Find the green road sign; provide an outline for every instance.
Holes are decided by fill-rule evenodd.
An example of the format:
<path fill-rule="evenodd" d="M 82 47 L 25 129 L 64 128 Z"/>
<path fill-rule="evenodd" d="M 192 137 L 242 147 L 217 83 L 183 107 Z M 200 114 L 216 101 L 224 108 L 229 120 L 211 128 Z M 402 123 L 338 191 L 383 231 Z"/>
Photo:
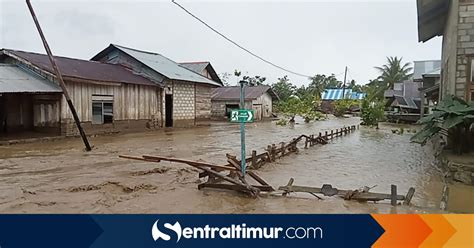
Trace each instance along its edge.
<path fill-rule="evenodd" d="M 254 120 L 254 110 L 240 109 L 236 110 L 231 110 L 231 114 L 230 119 L 231 122 L 244 122 L 242 123 L 253 122 Z"/>

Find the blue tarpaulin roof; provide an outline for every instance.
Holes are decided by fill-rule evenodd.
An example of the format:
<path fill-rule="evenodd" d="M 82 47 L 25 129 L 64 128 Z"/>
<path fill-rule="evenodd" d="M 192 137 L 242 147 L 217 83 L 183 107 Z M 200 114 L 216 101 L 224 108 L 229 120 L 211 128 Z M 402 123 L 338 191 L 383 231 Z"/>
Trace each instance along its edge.
<path fill-rule="evenodd" d="M 350 99 L 363 99 L 366 95 L 366 93 L 353 92 L 352 89 L 346 89 L 344 90 L 344 94 L 345 96 L 343 98 L 343 89 L 326 89 L 322 94 L 322 99 L 325 100 L 331 100 Z"/>

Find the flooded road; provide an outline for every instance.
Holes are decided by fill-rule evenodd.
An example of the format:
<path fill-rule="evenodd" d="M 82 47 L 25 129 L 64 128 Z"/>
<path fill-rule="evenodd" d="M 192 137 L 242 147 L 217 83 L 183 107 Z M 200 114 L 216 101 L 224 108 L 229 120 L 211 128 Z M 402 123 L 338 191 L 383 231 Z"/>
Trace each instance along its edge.
<path fill-rule="evenodd" d="M 401 207 L 393 208 L 387 203 L 374 204 L 345 201 L 334 197 L 317 200 L 312 195 L 294 194 L 288 198 L 270 196 L 252 199 L 232 193 L 215 191 L 197 191 L 198 178 L 196 169 L 183 165 L 165 162 L 159 164 L 121 159 L 117 155 L 160 155 L 225 164 L 225 153 L 240 154 L 240 142 L 238 125 L 221 122 L 204 127 L 93 137 L 90 142 L 95 146 L 92 152 L 83 152 L 80 139 L 72 138 L 53 142 L 0 146 L 0 213 L 144 213 L 316 213 L 377 213 L 436 212 L 441 198 L 442 178 L 433 165 L 434 157 L 430 148 L 409 143 L 410 134 L 398 135 L 391 132 L 395 127 L 384 125 L 378 130 L 362 127 L 354 133 L 332 140 L 327 146 L 315 146 L 308 149 L 300 148 L 300 153 L 291 155 L 261 168 L 258 173 L 275 187 L 285 185 L 292 176 L 295 180 L 295 185 L 319 187 L 327 183 L 339 189 L 356 189 L 363 186 L 375 186 L 373 192 L 389 193 L 391 184 L 397 184 L 399 194 L 405 194 L 409 187 L 416 187 L 416 192 L 412 202 L 416 207 Z M 270 122 L 247 124 L 247 149 L 261 152 L 268 144 L 286 142 L 302 134 L 312 134 L 359 123 L 359 118 L 333 119 L 324 121 L 280 127 Z"/>

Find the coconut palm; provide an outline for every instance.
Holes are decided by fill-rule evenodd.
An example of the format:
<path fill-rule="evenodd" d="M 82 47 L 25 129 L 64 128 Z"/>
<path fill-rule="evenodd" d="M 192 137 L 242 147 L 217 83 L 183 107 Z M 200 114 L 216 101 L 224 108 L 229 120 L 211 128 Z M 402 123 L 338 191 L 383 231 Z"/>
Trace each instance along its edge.
<path fill-rule="evenodd" d="M 411 67 L 410 63 L 406 63 L 402 65 L 402 58 L 394 57 L 387 57 L 387 63 L 381 67 L 375 67 L 381 74 L 379 78 L 385 84 L 388 89 L 393 89 L 394 83 L 398 83 L 411 78 L 412 77 L 412 73 L 413 68 Z"/>

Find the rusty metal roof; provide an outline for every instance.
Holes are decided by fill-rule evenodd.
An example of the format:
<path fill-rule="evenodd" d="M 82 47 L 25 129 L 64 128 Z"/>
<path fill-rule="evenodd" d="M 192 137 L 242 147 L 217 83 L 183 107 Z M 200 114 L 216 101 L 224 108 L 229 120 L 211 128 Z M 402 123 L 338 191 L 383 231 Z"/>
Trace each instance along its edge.
<path fill-rule="evenodd" d="M 134 74 L 132 71 L 120 65 L 109 64 L 105 63 L 55 56 L 56 62 L 63 76 L 67 79 L 67 77 L 81 79 L 88 81 L 118 83 L 136 84 L 143 85 L 158 86 L 157 84 L 139 75 Z M 54 73 L 51 64 L 47 55 L 29 52 L 19 51 L 4 49 L 3 53 L 20 61 L 27 64 L 30 63 L 42 70 Z"/>
<path fill-rule="evenodd" d="M 211 96 L 211 100 L 240 100 L 240 86 L 231 86 L 229 87 L 221 87 L 213 89 Z M 267 92 L 271 95 L 272 99 L 277 100 L 279 99 L 270 86 L 264 85 L 260 85 L 258 86 L 253 86 L 245 87 L 245 100 L 254 100 L 262 95 Z"/>
<path fill-rule="evenodd" d="M 29 72 L 25 69 L 21 68 L 17 65 L 11 64 L 6 64 L 0 63 L 0 93 L 60 93 L 62 92 L 61 88 L 57 85 L 37 75 L 32 72 Z"/>

